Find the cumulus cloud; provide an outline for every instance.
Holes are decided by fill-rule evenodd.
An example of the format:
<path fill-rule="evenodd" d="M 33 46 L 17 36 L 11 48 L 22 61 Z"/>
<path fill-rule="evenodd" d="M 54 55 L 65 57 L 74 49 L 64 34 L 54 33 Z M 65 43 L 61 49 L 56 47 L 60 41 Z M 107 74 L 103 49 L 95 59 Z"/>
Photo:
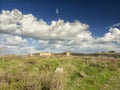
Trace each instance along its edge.
<path fill-rule="evenodd" d="M 104 49 L 111 50 L 120 51 L 120 29 L 116 28 L 110 28 L 108 33 L 107 33 L 102 37 L 100 37 L 95 40 L 95 44 L 99 46 L 99 45 L 103 47 L 103 51 Z"/>
<path fill-rule="evenodd" d="M 23 39 L 22 37 L 10 35 L 8 34 L 0 34 L 0 55 L 7 54 L 24 54 L 37 51 L 35 47 L 29 44 L 29 40 L 27 39 Z M 33 43 L 32 41 L 31 43 Z"/>
<path fill-rule="evenodd" d="M 91 38 L 91 33 L 87 30 L 89 27 L 88 25 L 80 23 L 79 21 L 71 22 L 73 23 L 68 22 L 64 22 L 64 20 L 53 21 L 52 20 L 50 25 L 48 25 L 45 21 L 41 20 L 37 20 L 32 14 L 22 15 L 21 12 L 15 9 L 16 10 L 10 11 L 12 12 L 8 11 L 2 11 L 2 14 L 0 16 L 0 32 L 3 33 L 18 35 L 19 35 L 32 38 L 45 40 L 56 40 L 54 39 L 59 40 L 57 39 L 62 40 L 68 40 L 75 38 L 82 40 L 87 40 Z"/>
<path fill-rule="evenodd" d="M 26 53 L 40 51 L 46 51 L 61 52 L 65 51 L 82 52 L 94 52 L 107 50 L 111 50 L 120 51 L 120 29 L 116 28 L 110 28 L 108 33 L 107 33 L 102 37 L 100 37 L 94 38 L 89 30 L 89 25 L 82 23 L 78 21 L 70 22 L 65 22 L 65 21 L 60 19 L 56 21 L 51 21 L 51 23 L 49 24 L 43 20 L 41 19 L 39 20 L 31 14 L 24 14 L 18 10 L 16 9 L 15 9 L 11 11 L 5 10 L 7 11 L 3 10 L 0 15 L 0 39 L 1 37 L 0 43 L 0 47 L 3 47 L 11 50 L 11 52 L 13 51 L 19 53 Z"/>
<path fill-rule="evenodd" d="M 110 28 L 108 33 L 105 34 L 104 37 L 99 38 L 98 37 L 99 41 L 110 42 L 116 41 L 116 43 L 119 43 L 120 39 L 120 29 L 116 28 Z"/>

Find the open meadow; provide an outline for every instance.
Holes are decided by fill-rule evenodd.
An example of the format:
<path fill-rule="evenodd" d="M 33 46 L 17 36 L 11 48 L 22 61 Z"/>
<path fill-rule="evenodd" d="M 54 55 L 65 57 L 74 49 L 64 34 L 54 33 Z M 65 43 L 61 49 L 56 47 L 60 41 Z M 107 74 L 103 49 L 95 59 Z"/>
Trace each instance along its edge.
<path fill-rule="evenodd" d="M 119 57 L 115 57 L 95 56 L 66 56 L 62 55 L 64 56 L 50 56 L 46 57 L 34 56 L 1 56 L 0 59 L 0 90 L 120 90 L 120 59 Z"/>

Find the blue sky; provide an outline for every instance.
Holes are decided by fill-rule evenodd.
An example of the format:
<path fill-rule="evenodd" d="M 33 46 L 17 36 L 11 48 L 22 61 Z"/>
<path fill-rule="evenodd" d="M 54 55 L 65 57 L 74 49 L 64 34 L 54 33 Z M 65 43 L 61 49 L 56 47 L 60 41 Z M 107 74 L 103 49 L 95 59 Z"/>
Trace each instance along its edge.
<path fill-rule="evenodd" d="M 67 36 L 62 43 L 62 45 L 66 48 L 63 48 L 63 51 L 71 51 L 80 52 L 78 51 L 84 52 L 103 51 L 107 46 L 110 42 L 111 47 L 108 48 L 110 49 L 106 49 L 106 51 L 112 49 L 110 50 L 114 50 L 119 51 L 120 47 L 119 46 L 119 35 L 117 36 L 116 33 L 119 33 L 120 25 L 120 0 L 1 0 L 0 3 L 0 11 L 2 16 L 2 11 L 5 10 L 5 13 L 8 9 L 10 15 L 12 15 L 11 12 L 16 9 L 16 11 L 22 13 L 23 18 L 21 20 L 15 21 L 21 23 L 22 20 L 24 20 L 24 15 L 29 15 L 27 16 L 31 21 L 33 16 L 34 20 L 36 18 L 36 23 L 30 22 L 34 24 L 39 23 L 38 28 L 41 24 L 38 22 L 41 20 L 45 23 L 47 23 L 46 27 L 44 24 L 43 28 L 44 26 L 48 31 L 46 32 L 41 33 L 45 35 L 39 35 L 35 36 L 36 32 L 37 34 L 37 29 L 33 31 L 26 29 L 21 28 L 20 31 L 22 30 L 26 30 L 27 33 L 17 34 L 19 33 L 13 33 L 13 31 L 18 31 L 18 29 L 12 31 L 11 29 L 7 28 L 10 25 L 16 24 L 14 23 L 10 23 L 7 27 L 6 26 L 6 24 L 2 18 L 3 16 L 0 17 L 1 21 L 0 25 L 3 25 L 0 29 L 1 38 L 0 43 L 1 47 L 5 47 L 6 43 L 8 43 L 5 37 L 5 36 L 8 37 L 12 35 L 13 38 L 16 37 L 16 40 L 20 40 L 27 43 L 24 46 L 32 48 L 33 51 L 40 51 L 38 50 L 47 51 L 59 51 L 58 49 L 53 47 L 47 48 L 47 47 L 54 44 L 59 46 L 57 47 L 61 47 L 61 42 L 57 43 L 63 38 L 59 38 L 62 37 L 58 35 L 58 37 L 53 34 L 59 34 L 54 30 L 51 32 L 49 32 L 48 28 L 50 25 L 53 29 L 58 27 L 53 27 L 52 25 L 52 21 L 59 22 L 55 25 L 61 26 L 59 27 L 63 28 L 60 33 L 65 33 L 66 35 Z M 85 43 L 83 39 L 84 42 L 78 41 L 79 42 L 74 41 L 79 37 L 80 41 L 82 36 L 81 34 L 82 33 L 87 33 L 83 36 L 88 35 L 88 38 L 92 38 L 91 42 L 88 43 L 92 45 L 96 44 L 95 49 L 83 49 L 81 43 L 83 43 L 83 47 L 91 48 L 89 47 L 91 46 L 87 46 L 88 42 Z M 62 22 L 62 24 L 66 24 L 68 21 L 70 24 L 69 28 L 71 31 L 71 27 L 74 31 L 73 27 L 77 27 L 78 25 L 82 25 L 78 28 L 80 35 L 76 34 L 73 34 L 66 30 L 63 30 L 67 28 L 63 25 L 63 26 L 59 23 L 61 22 Z M 75 43 L 72 46 L 64 44 L 66 42 L 71 42 Z M 73 37 L 70 38 L 78 37 L 73 40 L 68 40 L 68 37 L 69 39 L 71 34 Z M 12 49 L 11 52 L 22 52 L 19 50 L 17 51 Z M 53 40 L 53 35 L 58 40 Z M 77 50 L 76 48 L 80 46 L 81 44 L 81 48 Z M 100 44 L 101 47 L 101 49 L 97 48 Z M 7 19 L 5 18 L 6 21 L 10 22 L 8 18 Z M 4 26 L 9 31 L 5 31 Z M 86 31 L 81 31 L 84 27 Z M 43 44 L 48 43 L 48 46 L 46 44 L 46 46 Z M 29 14 L 33 14 L 30 17 Z M 33 29 L 34 25 L 33 27 L 28 27 Z M 116 41 L 112 40 L 114 39 L 118 40 Z M 49 36 L 45 36 L 47 35 L 48 32 Z M 16 44 L 9 47 L 11 47 L 16 45 Z M 12 28 L 13 29 L 14 28 L 10 26 L 10 28 Z M 108 40 L 109 37 L 111 41 Z M 117 37 L 114 37 L 115 34 Z M 4 17 L 8 17 L 10 16 L 6 16 Z M 66 34 L 66 33 L 70 33 L 70 34 Z M 74 26 L 73 25 L 72 23 L 74 23 Z M 31 25 L 26 24 L 29 26 Z M 34 33 L 31 33 L 29 32 L 33 32 Z M 105 42 L 105 44 L 102 43 Z M 85 39 L 86 41 L 86 36 Z M 98 42 L 100 43 L 99 45 Z"/>
<path fill-rule="evenodd" d="M 0 4 L 0 10 L 11 10 L 16 8 L 23 12 L 24 14 L 31 13 L 36 17 L 39 19 L 42 19 L 46 21 L 46 22 L 50 22 L 50 21 L 59 19 L 63 19 L 66 21 L 71 21 L 78 20 L 84 23 L 86 23 L 90 25 L 90 31 L 92 31 L 92 34 L 96 36 L 101 36 L 108 31 L 109 26 L 120 22 L 120 9 L 119 4 L 120 6 L 120 1 L 118 0 L 2 0 Z M 55 11 L 57 7 L 59 10 L 59 14 L 56 14 Z"/>

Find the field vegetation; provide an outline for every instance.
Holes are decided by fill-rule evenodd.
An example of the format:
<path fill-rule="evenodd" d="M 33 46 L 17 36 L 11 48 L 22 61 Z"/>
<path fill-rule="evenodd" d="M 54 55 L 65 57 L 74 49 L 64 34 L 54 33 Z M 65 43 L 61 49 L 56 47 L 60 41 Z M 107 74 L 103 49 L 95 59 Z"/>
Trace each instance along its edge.
<path fill-rule="evenodd" d="M 0 59 L 0 90 L 120 90 L 120 59 L 119 57 L 115 57 L 95 56 L 66 56 L 62 55 L 60 56 L 52 56 L 46 57 L 48 56 L 43 57 L 37 56 L 1 56 Z M 56 72 L 57 68 L 62 69 L 61 71 L 57 70 Z"/>

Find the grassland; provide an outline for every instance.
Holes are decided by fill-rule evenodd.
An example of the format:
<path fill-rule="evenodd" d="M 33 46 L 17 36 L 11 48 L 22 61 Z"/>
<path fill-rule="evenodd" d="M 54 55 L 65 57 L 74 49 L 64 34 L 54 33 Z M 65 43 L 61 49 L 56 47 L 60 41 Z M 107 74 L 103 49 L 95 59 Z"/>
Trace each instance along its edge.
<path fill-rule="evenodd" d="M 92 56 L 67 56 L 69 57 L 63 56 L 53 56 L 49 57 L 29 56 L 3 56 L 5 57 L 0 57 L 0 90 L 120 90 L 120 58 L 111 57 L 99 56 L 98 57 Z M 63 71 L 61 72 L 55 72 L 56 68 L 63 68 Z"/>

